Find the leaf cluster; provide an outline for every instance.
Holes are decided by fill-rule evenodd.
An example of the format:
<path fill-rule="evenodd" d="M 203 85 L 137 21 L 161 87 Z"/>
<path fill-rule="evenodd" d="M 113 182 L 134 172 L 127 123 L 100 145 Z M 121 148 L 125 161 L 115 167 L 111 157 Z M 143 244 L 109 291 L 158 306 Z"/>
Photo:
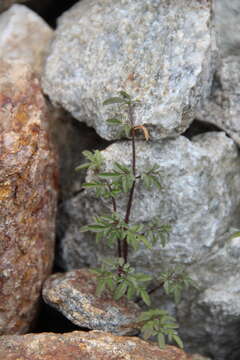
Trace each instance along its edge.
<path fill-rule="evenodd" d="M 163 283 L 163 287 L 167 295 L 173 296 L 175 303 L 179 303 L 181 299 L 182 292 L 192 286 L 193 287 L 197 287 L 196 283 L 194 282 L 186 271 L 182 266 L 178 266 L 174 268 L 165 272 L 162 272 L 159 277 L 160 281 Z"/>
<path fill-rule="evenodd" d="M 160 348 L 164 348 L 166 343 L 166 336 L 168 339 L 171 343 L 172 341 L 176 342 L 179 347 L 183 349 L 183 344 L 180 338 L 176 329 L 179 327 L 176 323 L 175 319 L 168 314 L 165 310 L 155 309 L 151 309 L 147 311 L 142 313 L 141 314 L 138 319 L 138 322 L 143 324 L 141 331 L 144 339 L 146 340 L 152 337 L 157 337 L 158 343 Z"/>
<path fill-rule="evenodd" d="M 92 270 L 98 277 L 98 283 L 96 293 L 99 297 L 105 290 L 109 289 L 112 293 L 113 297 L 116 301 L 121 299 L 122 297 L 126 296 L 128 300 L 132 300 L 137 297 L 141 297 L 141 298 L 146 305 L 150 305 L 151 301 L 146 288 L 147 284 L 152 280 L 152 276 L 142 273 L 137 273 L 129 264 L 125 263 L 123 258 L 119 258 L 117 259 L 109 259 L 104 261 L 100 269 L 96 269 Z"/>

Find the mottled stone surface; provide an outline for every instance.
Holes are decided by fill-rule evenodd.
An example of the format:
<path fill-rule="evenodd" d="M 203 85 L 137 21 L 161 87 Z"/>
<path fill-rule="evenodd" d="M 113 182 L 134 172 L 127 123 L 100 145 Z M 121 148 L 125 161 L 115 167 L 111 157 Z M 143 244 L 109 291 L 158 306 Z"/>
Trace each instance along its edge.
<path fill-rule="evenodd" d="M 240 54 L 240 4 L 239 0 L 213 0 L 214 5 L 213 7 L 214 11 L 214 15 L 216 27 L 217 41 L 221 55 L 223 56 Z"/>
<path fill-rule="evenodd" d="M 16 4 L 12 6 L 9 10 L 0 15 L 0 57 L 12 63 L 15 62 L 21 62 L 28 63 L 31 68 L 38 73 L 42 70 L 43 61 L 49 47 L 49 45 L 53 35 L 52 29 L 35 13 L 25 6 Z"/>
<path fill-rule="evenodd" d="M 240 161 L 237 148 L 232 140 L 222 132 L 216 133 L 212 132 L 195 137 L 193 143 L 184 137 L 179 137 L 174 140 L 166 140 L 150 143 L 139 141 L 137 145 L 137 165 L 139 172 L 155 163 L 159 165 L 162 179 L 163 191 L 155 188 L 148 192 L 141 186 L 137 189 L 133 208 L 132 219 L 142 222 L 146 222 L 157 216 L 164 223 L 170 223 L 172 227 L 169 245 L 162 251 L 157 243 L 152 251 L 144 249 L 134 252 L 133 261 L 147 269 L 153 271 L 161 266 L 162 254 L 172 257 L 174 253 L 178 260 L 185 263 L 191 263 L 206 255 L 218 242 L 219 237 L 226 232 L 233 221 L 239 218 L 237 211 L 240 199 L 239 191 L 240 181 Z M 97 247 L 92 235 L 88 233 L 82 233 L 78 230 L 83 225 L 90 222 L 93 215 L 107 213 L 112 205 L 110 201 L 94 199 L 94 194 L 82 192 L 65 203 L 65 212 L 69 219 L 69 225 L 62 240 L 62 257 L 67 269 L 75 268 L 89 264 L 96 264 L 98 254 L 106 251 L 103 243 Z M 112 144 L 102 153 L 106 161 L 107 170 L 111 167 L 113 160 L 129 164 L 130 150 L 130 144 L 126 142 Z M 118 204 L 118 211 L 124 212 L 125 201 L 121 200 Z"/>
<path fill-rule="evenodd" d="M 232 229 L 218 240 L 222 245 L 218 248 L 213 249 L 206 257 L 201 259 L 189 269 L 193 277 L 196 281 L 199 287 L 199 291 L 184 294 L 184 299 L 177 309 L 177 316 L 181 325 L 180 329 L 188 349 L 192 351 L 200 351 L 204 353 L 211 354 L 214 359 L 219 360 L 236 360 L 240 358 L 240 348 L 239 344 L 240 326 L 240 302 L 239 298 L 240 286 L 240 267 L 239 263 L 240 247 L 240 238 L 231 239 L 231 234 L 237 230 Z"/>
<path fill-rule="evenodd" d="M 240 145 L 240 73 L 240 56 L 227 56 L 222 59 L 220 66 L 216 74 L 211 95 L 204 105 L 199 111 L 197 115 L 197 118 L 217 125 L 236 141 L 237 144 Z"/>
<path fill-rule="evenodd" d="M 192 141 L 180 136 L 174 140 L 165 140 L 150 143 L 142 142 L 137 142 L 137 166 L 139 171 L 155 163 L 159 165 L 162 179 L 163 191 L 156 189 L 149 192 L 140 188 L 134 203 L 134 219 L 145 222 L 156 216 L 164 223 L 170 223 L 172 227 L 169 244 L 163 251 L 158 243 L 151 251 L 143 248 L 130 255 L 130 261 L 142 270 L 150 272 L 155 276 L 168 263 L 178 262 L 186 264 L 188 269 L 200 288 L 199 292 L 191 291 L 186 293 L 186 298 L 176 310 L 183 338 L 188 349 L 209 354 L 219 360 L 223 354 L 229 354 L 230 348 L 238 342 L 236 329 L 240 322 L 232 326 L 234 314 L 231 309 L 238 309 L 237 291 L 233 284 L 239 281 L 235 274 L 239 273 L 238 256 L 239 251 L 236 241 L 229 240 L 234 230 L 229 231 L 231 225 L 239 226 L 239 211 L 240 161 L 237 147 L 232 140 L 222 132 L 211 132 L 194 137 Z M 97 246 L 91 234 L 79 232 L 80 226 L 90 222 L 93 215 L 106 213 L 111 206 L 109 202 L 96 200 L 92 193 L 80 193 L 64 204 L 65 214 L 69 221 L 61 243 L 62 255 L 62 264 L 69 269 L 85 265 L 96 265 L 98 259 L 108 254 L 107 247 L 102 243 Z M 102 152 L 106 160 L 107 171 L 111 166 L 113 159 L 127 164 L 130 153 L 129 145 L 124 142 L 113 144 Z M 218 308 L 225 323 L 224 327 L 219 315 L 215 316 L 215 299 L 218 299 L 218 289 L 212 299 L 207 295 L 210 290 L 217 289 L 221 283 L 223 288 L 229 282 L 225 292 L 231 294 L 232 304 L 227 300 L 228 313 L 223 311 L 224 303 Z M 163 306 L 162 299 L 156 296 L 154 303 L 158 306 Z M 122 210 L 124 206 L 124 200 L 118 203 L 118 209 Z M 223 337 L 227 340 L 223 345 Z M 224 284 L 222 279 L 224 273 Z"/>
<path fill-rule="evenodd" d="M 175 360 L 197 360 L 187 355 L 181 350 L 172 346 L 168 346 L 161 351 L 157 346 L 134 337 L 121 337 L 99 331 L 83 332 L 79 332 L 81 331 L 64 334 L 43 333 L 38 335 L 32 334 L 21 336 L 2 336 L 0 339 L 0 352 L 1 360 L 63 360 L 78 360 L 82 359 L 87 360 Z"/>
<path fill-rule="evenodd" d="M 48 135 L 47 108 L 37 79 L 31 72 L 30 68 L 23 64 L 11 64 L 1 60 L 0 65 L 0 214 L 0 334 L 7 333 L 17 333 L 26 331 L 35 315 L 39 298 L 42 283 L 51 270 L 53 257 L 57 184 L 56 158 Z"/>
<path fill-rule="evenodd" d="M 82 0 L 60 18 L 59 25 L 46 64 L 43 80 L 43 87 L 54 103 L 59 103 L 76 118 L 95 128 L 101 137 L 108 139 L 118 138 L 119 134 L 106 124 L 105 119 L 112 114 L 112 110 L 101 105 L 106 98 L 115 94 L 119 90 L 124 89 L 132 95 L 137 97 L 143 102 L 138 107 L 136 113 L 137 123 L 149 125 L 152 136 L 157 138 L 177 135 L 185 130 L 193 119 L 193 112 L 200 100 L 208 95 L 212 77 L 212 47 L 214 42 L 211 38 L 211 5 L 209 1 L 183 0 L 134 0 L 128 0 L 117 2 L 110 0 Z"/>
<path fill-rule="evenodd" d="M 5 10 L 11 6 L 12 5 L 16 3 L 23 3 L 27 1 L 28 0 L 1 0 L 0 5 L 0 12 L 4 11 Z"/>
<path fill-rule="evenodd" d="M 62 274 L 54 274 L 45 282 L 43 290 L 43 297 L 46 303 L 52 306 L 64 314 L 70 320 L 75 324 L 90 329 L 108 331 L 117 334 L 122 335 L 134 333 L 137 334 L 133 324 L 139 314 L 139 309 L 136 304 L 122 300 L 115 303 L 110 293 L 106 292 L 100 297 L 95 296 L 97 281 L 96 276 L 92 274 L 86 268 L 73 271 Z"/>

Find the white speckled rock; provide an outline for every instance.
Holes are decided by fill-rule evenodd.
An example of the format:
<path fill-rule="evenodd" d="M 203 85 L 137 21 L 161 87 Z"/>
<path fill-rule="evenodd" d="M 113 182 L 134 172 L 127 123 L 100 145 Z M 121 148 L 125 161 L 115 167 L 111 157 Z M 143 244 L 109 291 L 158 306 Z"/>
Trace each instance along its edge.
<path fill-rule="evenodd" d="M 40 73 L 45 56 L 48 50 L 50 41 L 53 35 L 53 30 L 35 13 L 25 6 L 15 4 L 8 10 L 0 15 L 0 57 L 12 63 L 15 62 L 23 62 L 29 64 L 34 71 Z"/>
<path fill-rule="evenodd" d="M 218 45 L 220 49 L 220 53 L 224 56 L 229 55 L 235 55 L 240 54 L 240 4 L 239 0 L 214 0 L 214 14 L 216 26 L 217 40 Z"/>
<path fill-rule="evenodd" d="M 223 58 L 220 66 L 217 72 L 215 79 L 212 93 L 210 97 L 199 111 L 197 117 L 198 119 L 212 123 L 218 126 L 234 139 L 239 146 L 240 144 L 240 69 L 240 56 L 229 56 Z"/>
<path fill-rule="evenodd" d="M 119 90 L 123 89 L 142 100 L 142 104 L 137 109 L 136 113 L 137 123 L 149 125 L 152 137 L 157 138 L 177 135 L 185 130 L 191 122 L 194 116 L 194 111 L 200 100 L 208 95 L 212 77 L 211 5 L 211 1 L 181 0 L 123 0 L 118 2 L 111 0 L 82 0 L 60 18 L 59 25 L 46 64 L 43 80 L 43 87 L 54 103 L 59 103 L 76 118 L 95 128 L 101 137 L 109 140 L 119 138 L 118 134 L 103 121 L 112 114 L 112 110 L 101 105 L 106 98 L 115 94 Z"/>
<path fill-rule="evenodd" d="M 237 149 L 232 140 L 226 137 L 224 133 L 208 133 L 194 138 L 193 142 L 181 136 L 174 140 L 164 140 L 152 143 L 138 142 L 138 148 L 137 165 L 140 170 L 156 163 L 160 166 L 164 189 L 161 193 L 157 188 L 149 192 L 140 187 L 134 202 L 134 212 L 133 217 L 139 221 L 146 222 L 157 216 L 164 223 L 171 223 L 172 227 L 169 244 L 163 252 L 172 258 L 173 252 L 180 262 L 191 263 L 206 255 L 209 251 L 218 241 L 219 236 L 227 231 L 234 217 L 237 218 L 236 210 L 240 200 L 240 195 L 238 190 L 240 186 L 240 162 Z M 91 194 L 82 193 L 66 202 L 64 210 L 70 220 L 62 240 L 62 257 L 68 269 L 74 268 L 88 264 L 95 265 L 97 254 L 95 242 L 89 234 L 79 232 L 80 226 L 90 221 L 91 217 L 97 213 L 102 213 L 111 207 L 111 203 L 94 199 Z M 128 163 L 130 151 L 129 142 L 115 143 L 102 152 L 106 160 L 107 168 L 111 167 L 112 160 Z M 132 257 L 141 266 L 154 270 L 161 265 L 161 251 L 158 243 L 153 251 L 141 250 Z M 123 202 L 117 207 L 123 211 Z M 124 159 L 121 154 L 126 154 Z"/>

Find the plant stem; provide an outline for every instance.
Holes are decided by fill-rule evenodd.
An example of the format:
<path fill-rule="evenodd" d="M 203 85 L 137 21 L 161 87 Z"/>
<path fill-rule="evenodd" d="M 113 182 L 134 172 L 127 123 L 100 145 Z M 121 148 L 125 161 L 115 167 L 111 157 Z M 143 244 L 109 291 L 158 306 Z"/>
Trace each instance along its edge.
<path fill-rule="evenodd" d="M 135 180 L 136 172 L 136 154 L 135 137 L 134 124 L 133 109 L 133 105 L 129 103 L 128 108 L 128 113 L 129 119 L 132 129 L 131 133 L 132 147 L 132 170 L 134 177 L 133 183 L 130 191 L 129 196 L 125 218 L 125 223 L 128 224 L 129 222 L 132 208 L 134 192 L 136 183 L 136 178 Z M 128 245 L 126 237 L 123 241 L 123 252 L 124 262 L 127 263 L 128 259 Z"/>
<path fill-rule="evenodd" d="M 122 256 L 122 250 L 121 246 L 122 247 L 121 241 L 119 238 L 117 241 L 117 253 L 119 258 L 123 257 Z M 116 200 L 112 195 L 111 197 L 112 204 L 113 210 L 113 212 L 117 213 L 117 207 Z M 106 183 L 108 188 L 111 193 L 112 189 L 111 184 L 110 185 L 107 181 Z"/>

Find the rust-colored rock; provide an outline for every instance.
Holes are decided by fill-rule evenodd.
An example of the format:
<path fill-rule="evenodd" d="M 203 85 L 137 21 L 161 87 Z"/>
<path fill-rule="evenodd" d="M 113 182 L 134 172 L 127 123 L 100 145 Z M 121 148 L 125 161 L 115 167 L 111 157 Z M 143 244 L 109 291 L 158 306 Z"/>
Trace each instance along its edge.
<path fill-rule="evenodd" d="M 50 272 L 53 258 L 57 185 L 57 177 L 56 158 L 48 136 L 47 113 L 47 108 L 40 88 L 38 79 L 31 73 L 29 66 L 18 63 L 11 64 L 0 60 L 0 67 L 0 334 L 22 333 L 28 330 L 29 326 L 35 315 L 40 294 L 42 283 Z"/>
<path fill-rule="evenodd" d="M 95 296 L 97 280 L 96 276 L 86 269 L 78 269 L 62 274 L 53 274 L 45 283 L 43 289 L 43 297 L 46 303 L 52 306 L 61 312 L 71 321 L 77 325 L 91 329 L 106 331 L 121 335 L 130 334 L 136 334 L 136 328 L 134 324 L 140 311 L 139 307 L 134 302 L 127 302 L 123 299 L 117 302 L 112 299 L 112 295 L 107 291 L 100 297 Z"/>
<path fill-rule="evenodd" d="M 134 337 L 121 337 L 99 331 L 83 332 L 79 331 L 65 334 L 56 334 L 50 333 L 38 334 L 32 334 L 21 336 L 4 336 L 0 338 L 0 360 L 187 360 L 186 354 L 181 350 L 175 347 L 169 346 L 162 350 L 155 345 L 149 343 Z"/>

